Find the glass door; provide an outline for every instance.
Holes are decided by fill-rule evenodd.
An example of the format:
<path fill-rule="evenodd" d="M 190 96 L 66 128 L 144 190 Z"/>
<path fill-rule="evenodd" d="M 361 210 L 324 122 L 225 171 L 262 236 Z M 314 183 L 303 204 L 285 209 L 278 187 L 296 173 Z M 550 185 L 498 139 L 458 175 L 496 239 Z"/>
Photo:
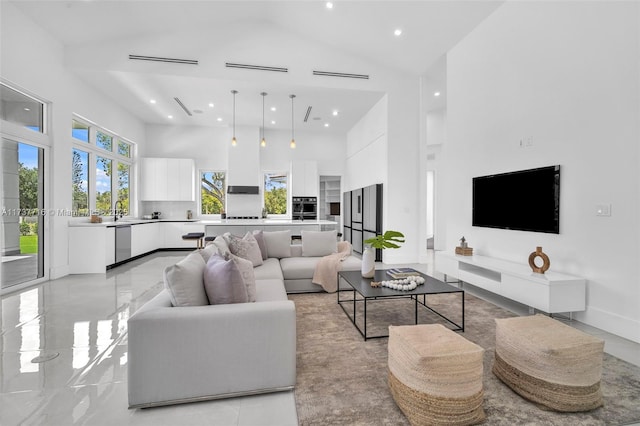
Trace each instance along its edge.
<path fill-rule="evenodd" d="M 2 257 L 1 284 L 2 289 L 44 277 L 44 149 L 30 144 L 2 137 L 2 228 L 1 253 Z"/>

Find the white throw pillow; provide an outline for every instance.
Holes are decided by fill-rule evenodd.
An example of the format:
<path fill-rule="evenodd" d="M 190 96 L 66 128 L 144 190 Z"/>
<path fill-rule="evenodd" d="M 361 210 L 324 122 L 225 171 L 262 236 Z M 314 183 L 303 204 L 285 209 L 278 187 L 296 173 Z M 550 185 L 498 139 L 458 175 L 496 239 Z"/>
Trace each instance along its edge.
<path fill-rule="evenodd" d="M 291 257 L 291 233 L 290 229 L 285 231 L 279 231 L 263 232 L 263 235 L 267 249 L 267 254 L 269 258 L 286 258 Z"/>
<path fill-rule="evenodd" d="M 206 265 L 200 253 L 193 252 L 185 258 L 174 265 L 166 267 L 164 271 L 164 286 L 169 292 L 173 306 L 201 306 L 209 304 L 208 298 L 204 288 L 203 273 Z"/>
<path fill-rule="evenodd" d="M 251 232 L 247 232 L 243 238 L 230 234 L 227 240 L 231 253 L 235 255 L 251 261 L 254 267 L 259 266 L 263 264 L 262 255 L 257 241 Z"/>
<path fill-rule="evenodd" d="M 337 230 L 327 231 L 309 231 L 301 230 L 302 242 L 302 252 L 304 257 L 313 257 L 326 256 L 337 252 Z"/>
<path fill-rule="evenodd" d="M 226 239 L 222 236 L 218 236 L 213 240 L 213 244 L 217 246 L 219 254 L 224 255 L 230 252 L 230 250 Z"/>
<path fill-rule="evenodd" d="M 218 248 L 216 245 L 211 242 L 206 245 L 204 249 L 201 249 L 197 250 L 203 258 L 205 264 L 207 263 L 209 259 L 213 254 L 217 254 L 219 253 Z"/>
<path fill-rule="evenodd" d="M 262 259 L 265 260 L 268 258 L 267 254 L 267 250 L 262 230 L 253 230 L 253 235 L 256 240 L 257 241 L 262 255 Z"/>
<path fill-rule="evenodd" d="M 249 260 L 230 254 L 226 257 L 233 262 L 234 262 L 236 267 L 239 271 L 246 289 L 247 296 L 248 302 L 256 302 L 256 282 L 253 264 Z"/>

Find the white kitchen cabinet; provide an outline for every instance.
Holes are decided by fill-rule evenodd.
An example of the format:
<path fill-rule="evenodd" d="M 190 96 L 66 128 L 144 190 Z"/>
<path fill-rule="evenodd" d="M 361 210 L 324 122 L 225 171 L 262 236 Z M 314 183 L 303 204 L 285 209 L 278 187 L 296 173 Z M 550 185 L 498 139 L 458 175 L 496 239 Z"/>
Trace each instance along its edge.
<path fill-rule="evenodd" d="M 105 265 L 111 265 L 115 263 L 115 227 L 106 227 L 105 246 Z"/>
<path fill-rule="evenodd" d="M 144 224 L 131 225 L 131 255 L 132 257 L 151 252 L 157 249 L 162 241 L 161 232 L 161 223 L 146 223 Z"/>
<path fill-rule="evenodd" d="M 141 163 L 140 184 L 142 201 L 194 201 L 195 193 L 194 187 L 195 179 L 195 164 L 193 159 L 169 158 L 142 158 Z"/>
<path fill-rule="evenodd" d="M 318 197 L 319 193 L 319 182 L 317 165 L 317 161 L 296 161 L 291 163 L 291 195 L 295 197 Z"/>

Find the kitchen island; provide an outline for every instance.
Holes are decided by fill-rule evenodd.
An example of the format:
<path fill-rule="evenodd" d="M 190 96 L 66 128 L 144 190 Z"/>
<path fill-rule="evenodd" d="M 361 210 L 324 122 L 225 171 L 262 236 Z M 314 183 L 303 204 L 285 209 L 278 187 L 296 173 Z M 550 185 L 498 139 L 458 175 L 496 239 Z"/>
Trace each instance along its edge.
<path fill-rule="evenodd" d="M 136 259 L 159 250 L 175 250 L 196 249 L 194 242 L 182 239 L 182 235 L 192 232 L 204 232 L 206 236 L 217 236 L 228 232 L 242 237 L 248 231 L 258 230 L 271 231 L 291 230 L 292 236 L 300 236 L 302 230 L 333 230 L 338 228 L 338 222 L 323 220 L 311 220 L 305 221 L 285 219 L 218 219 L 202 220 L 156 219 L 148 220 L 132 218 L 123 218 L 116 221 L 106 221 L 99 223 L 91 223 L 88 218 L 75 218 L 69 221 L 69 265 L 71 274 L 88 273 L 104 273 L 108 269 L 131 260 Z M 116 262 L 116 253 L 122 244 L 116 244 L 116 229 L 130 226 L 130 242 L 128 246 L 129 251 L 124 262 L 120 256 Z"/>

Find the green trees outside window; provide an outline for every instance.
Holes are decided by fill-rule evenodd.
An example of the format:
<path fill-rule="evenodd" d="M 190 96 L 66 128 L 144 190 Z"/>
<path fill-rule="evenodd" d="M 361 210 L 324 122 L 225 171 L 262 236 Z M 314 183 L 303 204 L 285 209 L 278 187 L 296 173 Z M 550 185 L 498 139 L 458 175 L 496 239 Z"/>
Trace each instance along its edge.
<path fill-rule="evenodd" d="M 279 214 L 277 215 L 287 214 L 287 187 L 288 177 L 286 173 L 264 173 L 264 207 L 267 214 Z"/>
<path fill-rule="evenodd" d="M 201 181 L 201 214 L 220 214 L 225 212 L 226 176 L 224 172 L 205 171 L 201 173 L 200 179 Z"/>

